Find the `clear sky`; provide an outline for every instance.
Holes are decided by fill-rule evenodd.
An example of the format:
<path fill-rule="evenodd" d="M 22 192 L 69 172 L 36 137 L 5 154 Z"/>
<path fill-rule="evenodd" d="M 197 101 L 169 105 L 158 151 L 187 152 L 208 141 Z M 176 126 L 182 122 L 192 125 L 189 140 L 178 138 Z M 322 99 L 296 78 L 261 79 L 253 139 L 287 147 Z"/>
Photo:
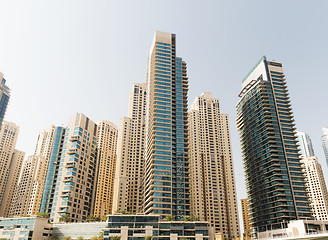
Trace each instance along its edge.
<path fill-rule="evenodd" d="M 236 110 L 242 79 L 263 54 L 270 60 L 275 60 L 283 63 L 297 127 L 301 131 L 307 132 L 312 139 L 315 151 L 326 172 L 326 165 L 320 141 L 321 128 L 328 125 L 327 97 L 328 43 L 328 1 L 324 0 L 277 0 L 273 1 L 253 0 L 198 1 L 194 0 L 135 0 L 127 1 L 93 0 L 19 1 L 13 0 L 9 1 L 1 0 L 0 5 L 0 70 L 4 75 L 12 93 L 5 120 L 14 122 L 21 127 L 17 148 L 24 151 L 29 155 L 33 154 L 38 131 L 51 124 L 66 125 L 70 114 L 81 111 L 94 121 L 105 119 L 118 125 L 120 117 L 127 116 L 129 93 L 133 83 L 146 81 L 147 59 L 154 32 L 158 30 L 175 33 L 177 37 L 177 55 L 182 57 L 187 63 L 190 83 L 189 104 L 204 91 L 211 91 L 214 97 L 220 97 L 222 112 L 230 114 L 230 120 L 238 198 L 246 197 L 239 139 L 235 124 Z"/>

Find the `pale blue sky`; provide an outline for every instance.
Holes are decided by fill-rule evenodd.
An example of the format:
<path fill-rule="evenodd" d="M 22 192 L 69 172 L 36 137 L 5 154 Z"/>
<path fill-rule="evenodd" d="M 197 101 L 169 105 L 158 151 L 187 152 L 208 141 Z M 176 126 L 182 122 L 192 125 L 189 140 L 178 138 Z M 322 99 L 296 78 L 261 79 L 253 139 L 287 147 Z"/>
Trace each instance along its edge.
<path fill-rule="evenodd" d="M 144 82 L 146 78 L 147 59 L 154 32 L 158 30 L 172 32 L 177 35 L 177 55 L 182 57 L 187 63 L 190 82 L 189 104 L 203 91 L 211 91 L 213 96 L 221 98 L 222 112 L 230 114 L 230 120 L 234 159 L 237 182 L 238 198 L 246 197 L 239 139 L 235 124 L 236 112 L 235 107 L 243 78 L 262 55 L 283 63 L 297 126 L 299 130 L 307 132 L 311 137 L 314 144 L 314 150 L 326 171 L 326 166 L 320 142 L 321 128 L 328 125 L 327 97 L 328 33 L 328 1 L 320 0 L 305 1 L 301 0 L 249 1 L 245 0 L 205 1 L 179 0 L 115 1 L 103 0 L 85 1 L 81 0 L 33 1 L 7 1 L 1 0 L 0 5 L 0 71 L 4 73 L 8 85 L 13 91 L 5 119 L 14 122 L 21 127 L 17 148 L 24 151 L 29 155 L 33 154 L 38 131 L 51 124 L 66 125 L 69 115 L 76 112 L 82 112 L 95 121 L 106 119 L 118 125 L 119 119 L 127 115 L 129 92 L 134 82 Z"/>

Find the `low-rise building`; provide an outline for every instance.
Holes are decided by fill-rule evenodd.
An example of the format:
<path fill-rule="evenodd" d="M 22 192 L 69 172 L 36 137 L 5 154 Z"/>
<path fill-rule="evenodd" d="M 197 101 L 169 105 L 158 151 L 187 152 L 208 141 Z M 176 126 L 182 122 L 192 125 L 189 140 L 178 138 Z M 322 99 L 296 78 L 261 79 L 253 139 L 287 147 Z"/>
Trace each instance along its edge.
<path fill-rule="evenodd" d="M 328 239 L 328 221 L 318 220 L 293 220 L 288 223 L 286 228 L 270 230 L 265 231 L 259 233 L 258 239 L 287 239 L 291 240 L 296 239 Z"/>
<path fill-rule="evenodd" d="M 30 217 L 24 217 L 4 218 L 0 218 L 0 239 L 21 240 L 46 240 L 50 239 L 52 229 L 52 225 L 48 223 L 48 219 L 35 216 Z"/>
<path fill-rule="evenodd" d="M 208 226 L 208 221 L 165 221 L 158 215 L 109 215 L 107 228 L 104 229 L 104 240 L 109 240 L 115 236 L 120 236 L 122 240 L 139 240 L 144 239 L 148 236 L 152 236 L 156 240 L 176 240 L 184 238 L 191 240 L 214 240 L 214 229 Z"/>
<path fill-rule="evenodd" d="M 100 236 L 102 232 L 102 230 L 106 228 L 107 226 L 107 222 L 87 222 L 83 223 L 79 222 L 80 223 L 63 223 L 53 224 L 53 230 L 52 234 L 53 238 L 60 239 L 62 239 L 66 237 L 70 237 L 73 239 L 78 239 L 79 237 L 83 237 L 83 239 L 90 239 L 93 237 Z"/>

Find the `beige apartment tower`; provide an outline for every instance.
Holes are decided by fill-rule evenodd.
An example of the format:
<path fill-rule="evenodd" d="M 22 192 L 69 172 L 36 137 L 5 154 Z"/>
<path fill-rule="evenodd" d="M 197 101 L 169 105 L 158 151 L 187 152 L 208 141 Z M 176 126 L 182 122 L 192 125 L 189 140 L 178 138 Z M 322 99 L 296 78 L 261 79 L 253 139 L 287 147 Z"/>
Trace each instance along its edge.
<path fill-rule="evenodd" d="M 98 160 L 97 155 L 97 125 L 82 113 L 78 113 L 70 116 L 69 122 L 65 133 L 65 137 L 59 170 L 58 173 L 58 178 L 54 195 L 55 196 L 51 214 L 51 218 L 56 223 L 60 221 L 61 216 L 68 215 L 73 222 L 79 222 L 84 221 L 87 217 L 93 213 L 94 197 L 96 189 L 95 186 L 96 172 Z"/>
<path fill-rule="evenodd" d="M 0 205 L 0 216 L 4 217 L 8 217 L 9 215 L 9 211 L 11 204 L 13 200 L 14 193 L 18 182 L 22 167 L 23 161 L 26 153 L 15 149 L 10 162 L 8 179 L 4 193 L 3 198 L 3 200 Z"/>
<path fill-rule="evenodd" d="M 7 209 L 4 207 L 11 203 L 12 193 L 8 190 L 14 188 L 17 183 L 17 173 L 21 167 L 22 163 L 21 158 L 17 158 L 17 155 L 13 156 L 19 132 L 19 127 L 14 123 L 3 121 L 0 131 L 0 216 L 6 216 Z"/>
<path fill-rule="evenodd" d="M 144 150 L 145 128 L 145 117 L 146 95 L 146 83 L 139 83 L 134 85 L 132 91 L 130 92 L 129 115 L 120 120 L 118 142 L 117 162 L 113 198 L 113 213 L 120 210 L 128 211 L 132 213 L 136 213 L 142 210 L 142 181 L 144 162 Z"/>
<path fill-rule="evenodd" d="M 191 203 L 192 215 L 199 216 L 200 220 L 204 220 L 209 221 L 210 225 L 215 228 L 215 232 L 223 234 L 225 239 L 235 238 L 240 236 L 236 191 L 231 146 L 230 133 L 228 115 L 220 113 L 220 104 L 218 98 L 213 98 L 211 93 L 202 93 L 202 95 L 197 97 L 192 104 L 189 116 L 189 133 L 190 161 L 191 195 Z"/>
<path fill-rule="evenodd" d="M 250 240 L 251 238 L 251 230 L 249 206 L 248 200 L 246 197 L 245 199 L 241 199 L 242 214 L 243 220 L 244 231 L 243 235 L 243 239 L 246 240 Z"/>
<path fill-rule="evenodd" d="M 116 126 L 112 123 L 106 120 L 102 120 L 97 123 L 98 127 L 98 140 L 97 142 L 99 162 L 98 166 L 97 187 L 95 198 L 94 217 L 101 217 L 110 214 L 112 210 L 114 177 L 116 164 L 116 151 L 117 139 L 118 131 Z"/>
<path fill-rule="evenodd" d="M 15 189 L 13 200 L 10 207 L 9 214 L 11 216 L 36 215 L 39 211 L 40 206 L 41 202 L 42 193 L 47 170 L 47 162 L 45 158 L 38 156 L 33 155 L 29 157 L 25 160 L 23 164 L 22 171 L 18 185 Z"/>
<path fill-rule="evenodd" d="M 320 164 L 317 158 L 313 156 L 314 157 L 303 158 L 301 161 L 301 165 L 305 178 L 305 183 L 308 197 L 310 201 L 310 205 L 313 217 L 317 220 L 323 220 L 328 221 L 328 195 L 324 177 L 322 169 Z"/>
<path fill-rule="evenodd" d="M 46 175 L 50 158 L 53 143 L 56 126 L 52 125 L 44 129 L 39 132 L 36 144 L 34 155 L 29 157 L 24 164 L 22 171 L 22 175 L 21 180 L 18 185 L 15 191 L 14 196 L 14 200 L 11 205 L 10 210 L 11 215 L 16 215 L 35 214 L 39 212 L 42 199 L 42 196 L 46 178 Z"/>

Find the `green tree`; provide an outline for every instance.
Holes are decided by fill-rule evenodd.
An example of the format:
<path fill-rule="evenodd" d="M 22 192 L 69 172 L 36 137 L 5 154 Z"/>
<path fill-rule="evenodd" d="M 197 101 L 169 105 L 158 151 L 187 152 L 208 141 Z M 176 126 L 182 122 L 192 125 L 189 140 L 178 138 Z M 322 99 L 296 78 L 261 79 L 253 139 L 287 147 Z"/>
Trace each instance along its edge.
<path fill-rule="evenodd" d="M 132 213 L 128 211 L 123 209 L 119 209 L 121 210 L 117 210 L 116 213 L 118 213 L 127 214 L 127 215 Z"/>
<path fill-rule="evenodd" d="M 51 235 L 50 239 L 53 240 L 59 240 L 59 238 L 57 234 L 52 234 L 54 235 Z"/>
<path fill-rule="evenodd" d="M 98 240 L 98 236 L 93 236 L 95 237 L 90 238 L 90 240 Z"/>
<path fill-rule="evenodd" d="M 145 240 L 153 240 L 154 237 L 152 236 L 147 236 L 146 235 Z"/>
<path fill-rule="evenodd" d="M 84 237 L 82 236 L 80 236 L 76 239 L 79 240 L 84 240 Z"/>
<path fill-rule="evenodd" d="M 49 219 L 50 217 L 48 213 L 42 212 L 43 213 L 39 213 L 41 212 L 37 213 L 37 216 L 41 216 L 40 217 Z"/>
<path fill-rule="evenodd" d="M 27 215 L 22 215 L 22 217 L 31 217 L 31 215 L 25 214 Z"/>
<path fill-rule="evenodd" d="M 193 216 L 191 216 L 191 221 L 200 221 L 200 217 L 197 215 Z"/>
<path fill-rule="evenodd" d="M 104 215 L 101 217 L 101 221 L 107 221 L 108 218 L 107 215 Z"/>
<path fill-rule="evenodd" d="M 183 219 L 183 221 L 191 221 L 191 217 L 189 216 L 184 216 Z"/>
<path fill-rule="evenodd" d="M 59 220 L 61 222 L 71 222 L 71 219 L 69 214 L 65 214 L 61 216 Z"/>
<path fill-rule="evenodd" d="M 96 219 L 94 215 L 88 215 L 85 221 L 88 222 L 94 222 Z"/>
<path fill-rule="evenodd" d="M 110 240 L 120 240 L 121 238 L 121 236 L 114 236 L 110 237 Z"/>
<path fill-rule="evenodd" d="M 162 219 L 165 221 L 174 221 L 175 219 L 175 217 L 171 215 L 167 215 Z"/>
<path fill-rule="evenodd" d="M 61 239 L 62 240 L 71 240 L 73 239 L 69 236 L 67 236 Z"/>

